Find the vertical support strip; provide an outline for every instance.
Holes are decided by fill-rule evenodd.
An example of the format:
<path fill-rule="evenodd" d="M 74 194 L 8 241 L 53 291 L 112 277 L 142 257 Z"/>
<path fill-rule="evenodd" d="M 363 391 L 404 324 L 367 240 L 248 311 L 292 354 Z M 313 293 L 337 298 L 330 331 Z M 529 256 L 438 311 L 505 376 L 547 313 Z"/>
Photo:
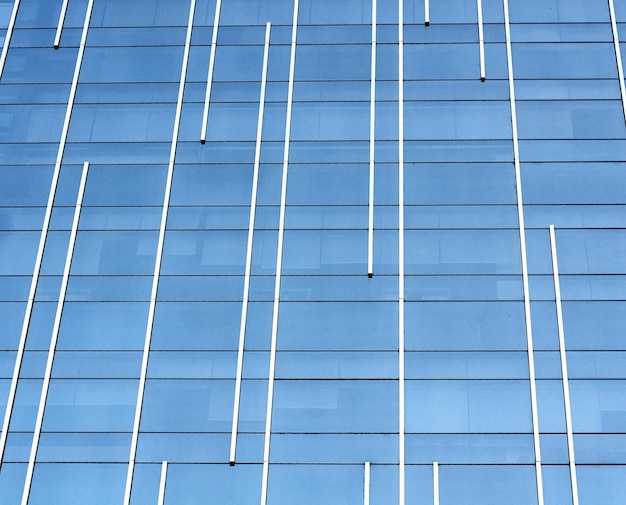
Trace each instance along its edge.
<path fill-rule="evenodd" d="M 167 461 L 163 461 L 161 467 L 160 481 L 159 486 L 158 501 L 158 505 L 164 505 L 166 482 L 168 465 Z"/>
<path fill-rule="evenodd" d="M 377 19 L 376 15 L 377 7 L 377 0 L 372 0 L 372 36 L 371 59 L 371 74 L 370 97 L 370 135 L 369 158 L 369 177 L 368 240 L 368 277 L 373 278 L 374 236 L 374 193 L 375 171 L 375 117 L 376 95 L 376 65 L 377 35 Z"/>
<path fill-rule="evenodd" d="M 134 419 L 124 499 L 124 505 L 129 505 L 130 499 L 139 432 L 139 428 L 146 380 L 149 354 L 151 342 L 156 300 L 165 236 L 166 224 L 169 206 L 174 167 L 179 131 L 180 121 L 190 48 L 196 0 L 190 0 L 190 4 L 186 38 L 181 69 L 179 87 L 168 167 L 157 247 L 151 293 L 142 360 Z"/>
<path fill-rule="evenodd" d="M 482 0 L 477 0 L 478 31 L 479 37 L 479 48 L 480 70 L 480 79 L 484 82 L 486 78 L 485 61 L 484 31 L 483 20 L 483 15 Z"/>
<path fill-rule="evenodd" d="M 245 337 L 249 296 L 250 278 L 251 273 L 253 240 L 259 175 L 263 123 L 266 89 L 271 25 L 268 21 L 266 27 L 261 86 L 258 115 L 257 131 L 250 211 L 245 271 L 244 278 L 244 286 L 240 327 L 235 389 L 234 399 L 229 462 L 231 466 L 235 464 L 236 458 L 236 449 L 240 403 Z"/>
<path fill-rule="evenodd" d="M 365 462 L 364 471 L 364 505 L 370 505 L 370 491 L 371 471 L 371 467 L 370 462 Z"/>
<path fill-rule="evenodd" d="M 555 231 L 554 225 L 550 225 L 550 238 L 556 306 L 560 356 L 563 386 L 566 427 L 568 445 L 568 449 L 573 505 L 579 505 L 574 445 L 569 384 L 563 320 L 561 294 L 558 262 Z"/>
<path fill-rule="evenodd" d="M 7 29 L 1 54 L 0 55 L 0 80 L 2 76 L 4 68 L 13 31 L 15 24 L 18 11 L 19 10 L 20 0 L 15 0 L 12 12 Z"/>
<path fill-rule="evenodd" d="M 55 36 L 54 43 L 53 45 L 54 49 L 58 49 L 60 45 L 60 41 L 61 39 L 63 26 L 66 15 L 68 4 L 68 0 L 64 0 L 62 5 Z"/>
<path fill-rule="evenodd" d="M 19 376 L 24 354 L 28 329 L 32 312 L 43 256 L 48 231 L 52 213 L 52 209 L 61 167 L 78 81 L 83 58 L 87 32 L 93 4 L 93 0 L 89 0 L 81 39 L 66 109 L 62 131 L 46 207 L 29 293 L 11 382 L 0 439 L 0 462 L 2 461 L 7 439 L 10 419 L 14 404 Z M 17 0 L 14 7 L 14 14 L 16 14 L 19 0 Z"/>
<path fill-rule="evenodd" d="M 621 54 L 620 44 L 616 18 L 614 4 L 614 0 L 608 0 L 609 6 L 614 45 L 620 87 L 624 117 L 626 121 L 626 87 L 624 81 L 624 72 Z"/>
<path fill-rule="evenodd" d="M 203 145 L 206 141 L 209 111 L 209 110 L 215 62 L 216 49 L 222 0 L 217 0 L 215 12 L 210 55 L 206 91 L 202 123 L 200 140 Z"/>
<path fill-rule="evenodd" d="M 295 67 L 297 32 L 298 22 L 299 0 L 294 0 L 290 57 L 290 62 L 284 147 L 282 173 L 281 194 L 277 251 L 275 286 L 273 304 L 272 328 L 268 380 L 268 387 L 264 441 L 261 499 L 261 505 L 266 505 L 268 484 L 271 430 L 272 420 L 275 371 L 280 294 L 285 221 L 290 141 Z"/>
<path fill-rule="evenodd" d="M 404 505 L 405 501 L 405 370 L 404 356 L 405 338 L 405 313 L 404 244 L 404 68 L 403 45 L 404 24 L 403 9 L 403 0 L 399 0 L 398 47 L 398 66 L 399 70 L 398 83 L 398 129 L 399 133 L 398 148 L 398 205 L 398 273 L 399 277 L 398 300 L 398 324 L 399 332 L 398 336 L 399 360 L 398 366 L 399 370 L 399 413 L 399 505 Z"/>
<path fill-rule="evenodd" d="M 429 26 L 430 22 L 430 15 L 429 0 L 424 0 L 425 4 L 424 5 L 425 9 L 424 16 L 425 22 L 425 26 Z"/>
<path fill-rule="evenodd" d="M 55 316 L 41 392 L 28 464 L 22 498 L 22 505 L 27 505 L 29 497 L 42 426 L 45 406 L 47 398 L 58 337 L 67 288 L 79 221 L 89 164 L 85 161 L 83 168 L 76 203 L 72 226 L 68 246 L 58 302 Z"/>
<path fill-rule="evenodd" d="M 518 135 L 514 78 L 508 0 L 503 0 L 509 87 L 513 145 L 518 217 L 520 238 L 520 247 L 524 300 L 527 347 L 531 401 L 531 410 L 535 456 L 536 477 L 538 500 L 538 505 L 544 505 L 542 472 L 538 417 L 538 408 L 536 388 L 533 339 L 530 302 L 526 241 L 524 217 Z"/>
<path fill-rule="evenodd" d="M 439 466 L 438 462 L 433 462 L 433 501 L 434 505 L 439 505 L 440 501 L 439 484 Z"/>

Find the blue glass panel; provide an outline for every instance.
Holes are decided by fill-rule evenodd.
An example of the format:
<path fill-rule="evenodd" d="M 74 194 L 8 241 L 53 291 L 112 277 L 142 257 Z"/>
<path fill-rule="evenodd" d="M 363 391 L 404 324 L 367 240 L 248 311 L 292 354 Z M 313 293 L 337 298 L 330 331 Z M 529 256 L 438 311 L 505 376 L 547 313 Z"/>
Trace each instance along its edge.
<path fill-rule="evenodd" d="M 221 379 L 227 378 L 231 379 L 235 377 L 236 369 L 237 354 L 233 352 L 207 352 L 203 351 L 185 352 L 171 352 L 153 351 L 150 355 L 148 374 L 149 378 L 158 378 Z"/>
<path fill-rule="evenodd" d="M 501 503 L 506 503 L 510 505 L 537 505 L 537 498 L 535 470 L 533 465 L 521 466 L 444 466 L 440 468 L 440 505 L 481 505 Z"/>
<path fill-rule="evenodd" d="M 577 463 L 584 464 L 618 464 L 623 463 L 625 454 L 624 444 L 626 437 L 623 433 L 619 434 L 581 434 L 575 435 L 574 440 Z"/>
<path fill-rule="evenodd" d="M 275 382 L 272 429 L 277 432 L 350 432 L 354 433 L 375 432 L 394 432 L 397 428 L 397 416 L 391 413 L 397 412 L 398 390 L 397 381 L 338 381 L 283 380 Z"/>
<path fill-rule="evenodd" d="M 586 504 L 609 505 L 623 505 L 626 494 L 626 466 L 618 465 L 607 466 L 597 465 L 578 465 L 577 469 L 579 493 L 581 503 Z"/>
<path fill-rule="evenodd" d="M 465 379 L 517 379 L 528 378 L 528 362 L 526 353 L 520 352 L 448 352 L 405 352 L 406 377 L 410 379 Z"/>
<path fill-rule="evenodd" d="M 289 167 L 288 190 L 288 202 L 308 205 L 331 204 L 341 205 L 352 204 L 365 204 L 368 198 L 369 170 L 368 164 L 325 164 L 317 165 L 293 164 Z"/>
<path fill-rule="evenodd" d="M 0 333 L 0 349 L 7 350 L 12 350 L 17 349 L 23 322 L 26 307 L 23 303 L 11 302 L 0 302 L 0 313 L 2 313 L 3 324 Z"/>
<path fill-rule="evenodd" d="M 0 141 L 5 142 L 57 142 L 60 138 L 66 107 L 62 105 L 39 105 L 7 105 L 3 106 L 2 121 L 0 128 Z"/>
<path fill-rule="evenodd" d="M 43 431 L 72 432 L 102 432 L 121 431 L 128 432 L 132 431 L 137 392 L 138 380 L 124 380 L 120 379 L 112 380 L 90 380 L 54 379 L 50 383 L 47 399 L 46 410 L 43 426 Z"/>
<path fill-rule="evenodd" d="M 146 275 L 142 276 L 70 276 L 65 301 L 145 301 L 149 300 L 152 286 L 152 276 Z"/>
<path fill-rule="evenodd" d="M 113 28 L 109 27 L 105 29 L 93 26 L 89 28 L 87 43 L 90 46 L 160 46 L 184 45 L 186 31 L 183 27 L 175 28 L 170 26 L 166 27 L 158 27 L 142 28 L 136 25 L 131 28 Z M 130 14 L 127 8 L 125 15 Z M 130 24 L 126 18 L 125 23 Z"/>
<path fill-rule="evenodd" d="M 520 80 L 516 81 L 515 86 L 516 97 L 520 100 L 538 100 L 545 99 L 557 100 L 594 99 L 620 99 L 619 86 L 615 86 L 614 80 L 607 79 L 605 80 L 596 79 L 592 80 L 565 80 L 551 79 L 549 80 Z M 576 25 L 575 28 L 580 29 L 582 25 Z"/>
<path fill-rule="evenodd" d="M 277 352 L 275 377 L 279 379 L 311 378 L 330 379 L 358 379 L 381 378 L 398 379 L 398 366 L 396 352 L 368 352 L 364 351 L 354 352 L 312 352 Z M 413 366 L 407 356 L 407 369 Z"/>
<path fill-rule="evenodd" d="M 140 352 L 98 352 L 56 351 L 52 373 L 52 378 L 138 378 L 140 373 L 142 356 Z"/>
<path fill-rule="evenodd" d="M 565 433 L 565 419 L 563 389 L 563 385 L 561 380 L 539 380 L 536 382 L 539 418 L 539 430 L 544 433 L 554 432 Z"/>
<path fill-rule="evenodd" d="M 3 463 L 3 464 L 0 470 L 0 493 L 7 502 L 8 503 L 19 503 L 22 496 L 27 464 L 19 464 Z"/>
<path fill-rule="evenodd" d="M 328 275 L 318 276 L 311 275 L 301 276 L 290 275 L 281 277 L 281 300 L 292 301 L 314 300 L 319 301 L 345 301 L 349 300 L 360 301 L 370 301 L 397 300 L 398 279 L 394 276 L 377 275 L 370 279 L 365 276 Z"/>
<path fill-rule="evenodd" d="M 600 274 L 622 274 L 626 272 L 626 233 L 622 230 L 558 230 L 557 235 L 557 243 L 559 259 L 559 270 L 561 274 L 579 274 L 583 273 Z"/>
<path fill-rule="evenodd" d="M 462 301 L 474 301 L 493 300 L 510 301 L 522 299 L 522 283 L 521 276 L 512 276 L 484 275 L 480 276 L 462 275 L 412 276 L 406 276 L 406 299 L 429 301 L 439 300 Z"/>
<path fill-rule="evenodd" d="M 174 0 L 144 0 L 136 1 L 130 7 L 124 0 L 108 0 L 104 3 L 95 4 L 90 23 L 94 26 L 166 26 L 177 26 L 186 25 L 189 9 L 187 3 Z"/>
<path fill-rule="evenodd" d="M 540 445 L 541 449 L 542 463 L 552 464 L 559 463 L 563 464 L 569 462 L 568 448 L 567 435 L 563 434 L 540 434 Z"/>
<path fill-rule="evenodd" d="M 249 205 L 252 183 L 252 165 L 222 165 L 206 166 L 180 165 L 175 166 L 170 204 L 178 205 Z"/>
<path fill-rule="evenodd" d="M 56 505 L 74 505 L 77 501 L 94 505 L 109 505 L 123 500 L 125 479 L 127 471 L 127 464 L 50 464 L 38 463 L 35 468 L 29 499 L 29 505 L 47 505 L 52 499 Z M 107 485 L 103 486 L 104 481 Z"/>
<path fill-rule="evenodd" d="M 300 46 L 297 52 L 295 74 L 296 80 L 369 80 L 370 76 L 371 45 L 347 45 L 307 46 Z"/>
<path fill-rule="evenodd" d="M 0 275 L 31 275 L 33 270 L 40 236 L 38 232 L 6 232 L 0 232 Z"/>
<path fill-rule="evenodd" d="M 610 380 L 570 380 L 570 393 L 572 409 L 572 419 L 574 432 L 594 432 L 598 433 L 607 432 L 623 432 L 626 425 L 626 381 Z"/>
<path fill-rule="evenodd" d="M 371 2 L 368 0 L 349 0 L 338 4 L 332 0 L 304 0 L 299 6 L 299 16 L 298 23 L 303 25 L 310 24 L 369 24 L 371 17 Z"/>
<path fill-rule="evenodd" d="M 293 140 L 365 140 L 369 138 L 369 126 L 370 104 L 366 102 L 359 103 L 355 102 L 318 102 L 316 103 L 294 103 L 292 111 L 292 126 L 291 133 Z"/>
<path fill-rule="evenodd" d="M 216 81 L 260 81 L 262 75 L 263 47 L 261 44 L 256 46 L 222 46 L 218 48 L 216 52 L 215 63 L 213 78 Z"/>
<path fill-rule="evenodd" d="M 293 2 L 290 0 L 232 0 L 228 2 L 225 2 L 221 12 L 220 23 L 226 25 L 255 25 L 267 22 L 274 24 L 281 25 L 291 24 L 293 16 Z"/>
<path fill-rule="evenodd" d="M 121 303 L 105 303 L 91 302 L 87 303 L 73 302 L 66 302 L 64 308 L 58 340 L 58 348 L 68 350 L 133 350 L 142 349 L 147 323 L 148 304 L 127 302 Z"/>
<path fill-rule="evenodd" d="M 321 505 L 331 503 L 346 505 L 360 505 L 363 501 L 363 470 L 362 465 L 347 466 L 331 465 L 271 465 L 269 474 L 268 505 L 285 505 L 298 502 L 302 496 L 306 496 L 308 505 Z"/>
<path fill-rule="evenodd" d="M 141 505 L 147 503 L 157 503 L 158 499 L 160 479 L 161 469 L 161 465 L 153 464 L 137 464 L 134 466 L 133 479 L 133 483 L 131 493 L 130 505 Z"/>
<path fill-rule="evenodd" d="M 452 380 L 446 381 L 435 380 L 423 381 L 411 380 L 406 383 L 407 432 L 425 432 L 429 433 L 448 432 L 456 433 L 463 432 L 486 433 L 516 433 L 530 432 L 532 425 L 530 411 L 530 391 L 527 382 L 518 380 L 499 380 L 485 381 L 481 380 L 465 381 Z"/>
<path fill-rule="evenodd" d="M 234 301 L 242 299 L 243 295 L 243 276 L 196 276 L 162 276 L 160 279 L 157 299 L 161 301 Z"/>
<path fill-rule="evenodd" d="M 407 463 L 418 463 L 432 465 L 433 461 L 455 464 L 501 464 L 513 462 L 533 464 L 534 458 L 534 451 L 532 435 L 470 434 L 407 434 L 406 439 L 406 451 Z"/>
<path fill-rule="evenodd" d="M 518 4 L 511 5 L 511 20 L 515 23 L 561 22 L 563 23 L 601 21 L 606 21 L 609 16 L 607 4 L 600 0 L 585 1 L 577 0 L 533 0 Z"/>
<path fill-rule="evenodd" d="M 45 206 L 48 198 L 52 176 L 52 167 L 31 166 L 27 167 L 0 167 L 0 200 L 4 206 Z"/>
<path fill-rule="evenodd" d="M 102 462 L 116 462 L 123 461 L 128 455 L 130 444 L 131 434 L 75 433 L 43 433 L 39 441 L 37 456 L 37 462 L 58 462 L 62 463 L 87 461 L 91 463 Z"/>
<path fill-rule="evenodd" d="M 52 52 L 29 48 L 13 48 L 8 56 L 2 77 L 4 82 L 17 83 L 25 82 L 32 83 L 71 83 L 76 60 L 77 48 L 60 48 L 56 51 Z"/>
<path fill-rule="evenodd" d="M 571 378 L 626 379 L 626 353 L 617 351 L 607 352 L 592 352 L 570 351 L 567 355 L 568 371 L 570 379 Z"/>

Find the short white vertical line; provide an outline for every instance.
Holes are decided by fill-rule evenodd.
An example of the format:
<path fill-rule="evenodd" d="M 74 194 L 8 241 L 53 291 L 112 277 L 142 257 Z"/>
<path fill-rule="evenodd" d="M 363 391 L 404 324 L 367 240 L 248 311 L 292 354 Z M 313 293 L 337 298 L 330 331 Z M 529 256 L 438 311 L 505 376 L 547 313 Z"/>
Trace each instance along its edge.
<path fill-rule="evenodd" d="M 31 316 L 49 227 L 55 195 L 61 167 L 74 100 L 79 75 L 83 57 L 86 38 L 93 0 L 88 5 L 79 49 L 65 115 L 63 127 L 51 183 L 34 267 L 25 314 L 22 327 L 5 413 L 0 440 L 0 462 L 2 461 L 7 439 L 10 419 L 14 404 L 18 380 L 25 349 L 27 334 Z M 13 21 L 19 4 L 19 0 L 14 4 Z"/>
<path fill-rule="evenodd" d="M 168 465 L 167 461 L 163 461 L 161 466 L 161 470 L 159 486 L 158 501 L 158 505 L 164 505 L 167 474 Z"/>
<path fill-rule="evenodd" d="M 485 81 L 486 77 L 485 62 L 484 32 L 483 19 L 483 15 L 482 0 L 477 0 L 478 29 L 479 39 L 479 47 L 480 69 L 480 77 L 481 81 Z"/>
<path fill-rule="evenodd" d="M 438 462 L 433 462 L 433 501 L 434 505 L 439 505 L 440 501 L 439 482 L 439 466 Z"/>
<path fill-rule="evenodd" d="M 69 276 L 73 255 L 82 203 L 86 183 L 89 164 L 85 161 L 83 168 L 77 198 L 64 269 L 56 311 L 44 375 L 31 448 L 23 491 L 22 500 L 22 505 L 26 505 L 29 497 L 35 463 L 41 432 L 45 408 L 49 387 L 57 342 Z"/>
<path fill-rule="evenodd" d="M 404 300 L 405 296 L 404 261 L 404 73 L 403 40 L 404 27 L 403 14 L 403 0 L 399 0 L 398 47 L 398 66 L 399 70 L 398 83 L 398 128 L 399 132 L 398 151 L 398 190 L 399 194 L 398 217 L 398 276 L 399 280 L 398 299 L 398 344 L 399 352 L 398 361 L 399 377 L 398 381 L 399 387 L 399 505 L 404 505 L 405 500 L 405 374 L 404 352 L 405 342 L 405 309 Z"/>
<path fill-rule="evenodd" d="M 264 439 L 263 464 L 261 496 L 260 505 L 266 505 L 268 485 L 271 430 L 272 420 L 277 340 L 282 264 L 286 207 L 289 154 L 295 68 L 299 0 L 294 0 L 294 10 L 293 15 L 287 105 L 282 174 L 278 237 L 275 286 L 273 304 L 272 328 L 268 380 L 268 387 L 266 411 L 266 419 Z"/>
<path fill-rule="evenodd" d="M 424 0 L 424 10 L 425 8 L 424 14 L 425 26 L 429 26 L 430 22 L 430 17 L 429 0 Z"/>
<path fill-rule="evenodd" d="M 177 102 L 168 167 L 157 247 L 149 308 L 138 388 L 137 397 L 129 455 L 129 460 L 124 498 L 124 505 L 129 505 L 131 494 L 141 415 L 147 372 L 158 286 L 165 236 L 166 226 L 171 190 L 182 107 L 193 25 L 196 0 L 190 0 L 189 14 L 183 58 L 181 69 Z"/>
<path fill-rule="evenodd" d="M 244 277 L 244 286 L 240 327 L 234 400 L 229 463 L 234 466 L 236 459 L 236 449 L 241 390 L 246 327 L 252 259 L 252 254 L 258 185 L 260 161 L 266 87 L 271 25 L 268 21 L 266 28 L 260 98 L 259 104 L 255 156 L 249 222 L 245 272 Z"/>
<path fill-rule="evenodd" d="M 222 0 L 217 0 L 215 11 L 210 54 L 207 82 L 203 115 L 201 130 L 201 135 L 200 140 L 203 145 L 206 141 L 207 131 L 209 111 L 213 78 L 218 32 Z"/>
<path fill-rule="evenodd" d="M 571 479 L 573 501 L 573 505 L 579 504 L 576 473 L 574 444 L 570 398 L 568 372 L 563 319 L 561 293 L 555 230 L 554 225 L 550 225 L 549 229 L 550 233 L 550 240 L 552 259 L 557 319 L 562 378 L 563 384 L 564 400 L 566 427 L 568 446 L 568 451 Z"/>
<path fill-rule="evenodd" d="M 626 88 L 624 80 L 624 73 L 619 38 L 618 30 L 613 0 L 608 0 L 609 6 L 614 45 L 620 88 L 622 101 L 623 111 L 626 121 Z"/>
<path fill-rule="evenodd" d="M 370 134 L 369 157 L 369 190 L 368 227 L 368 276 L 373 278 L 374 236 L 374 193 L 375 171 L 375 117 L 376 95 L 376 56 L 377 44 L 376 40 L 377 34 L 377 20 L 376 16 L 377 4 L 377 0 L 372 0 L 372 36 L 371 59 L 371 74 L 370 97 Z"/>
<path fill-rule="evenodd" d="M 529 376 L 531 399 L 531 411 L 535 457 L 536 477 L 538 500 L 538 505 L 544 505 L 540 442 L 538 416 L 538 408 L 536 388 L 534 354 L 531 314 L 526 243 L 524 217 L 518 135 L 517 124 L 515 92 L 509 13 L 508 0 L 503 0 L 507 59 L 513 144 L 518 217 L 520 240 L 520 247 L 524 300 L 526 333 L 529 368 Z"/>
<path fill-rule="evenodd" d="M 63 0 L 63 1 L 57 27 L 53 47 L 58 50 L 60 43 L 62 32 L 63 26 L 66 15 L 68 4 L 68 0 Z"/>
<path fill-rule="evenodd" d="M 18 11 L 20 3 L 20 0 L 15 0 L 12 12 L 7 29 L 1 54 L 0 55 L 0 79 L 1 79 L 3 72 L 13 31 L 15 24 Z"/>
<path fill-rule="evenodd" d="M 364 505 L 370 505 L 370 488 L 371 472 L 371 468 L 370 462 L 365 462 L 364 469 L 364 502 L 363 500 Z"/>

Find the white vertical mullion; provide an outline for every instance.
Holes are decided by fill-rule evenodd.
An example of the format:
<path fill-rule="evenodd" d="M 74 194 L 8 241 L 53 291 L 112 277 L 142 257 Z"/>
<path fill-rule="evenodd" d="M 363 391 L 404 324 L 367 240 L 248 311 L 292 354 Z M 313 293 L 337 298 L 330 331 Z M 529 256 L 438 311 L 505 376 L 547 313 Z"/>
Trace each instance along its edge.
<path fill-rule="evenodd" d="M 508 0 L 503 0 L 509 88 L 515 175 L 520 242 L 520 249 L 522 272 L 527 348 L 529 371 L 529 378 L 531 398 L 531 411 L 535 457 L 536 481 L 537 487 L 538 505 L 544 505 L 543 486 L 538 416 L 538 407 L 536 387 L 533 338 L 530 303 L 529 282 L 523 205 L 518 133 L 513 65 Z"/>
<path fill-rule="evenodd" d="M 179 86 L 168 168 L 156 254 L 149 308 L 138 389 L 131 442 L 124 498 L 124 505 L 129 505 L 138 439 L 141 414 L 147 374 L 148 361 L 152 335 L 155 308 L 164 243 L 166 226 L 178 137 L 189 54 L 196 0 L 190 0 L 189 16 Z"/>
<path fill-rule="evenodd" d="M 20 3 L 20 0 L 15 0 L 12 12 L 7 29 L 1 54 L 0 55 L 0 79 L 2 76 L 13 31 L 15 24 L 18 11 Z"/>
<path fill-rule="evenodd" d="M 158 505 L 164 505 L 167 474 L 168 465 L 167 461 L 163 461 L 161 466 L 161 470 L 159 486 L 158 501 Z"/>
<path fill-rule="evenodd" d="M 280 293 L 285 222 L 290 140 L 295 69 L 296 47 L 298 20 L 299 0 L 294 0 L 294 10 L 293 14 L 287 104 L 285 134 L 282 174 L 277 253 L 275 286 L 273 304 L 272 328 L 268 380 L 268 387 L 264 441 L 261 499 L 261 505 L 266 505 L 268 484 L 271 430 L 272 419 L 275 370 Z"/>
<path fill-rule="evenodd" d="M 611 22 L 616 59 L 621 95 L 624 116 L 626 120 L 626 87 L 624 81 L 624 74 L 619 37 L 616 18 L 614 4 L 614 0 L 608 0 Z"/>
<path fill-rule="evenodd" d="M 372 36 L 371 59 L 371 75 L 370 98 L 370 135 L 369 158 L 369 176 L 368 241 L 368 276 L 373 278 L 374 236 L 374 193 L 375 171 L 375 116 L 376 94 L 376 74 L 377 20 L 376 16 L 377 4 L 377 0 L 372 0 Z"/>
<path fill-rule="evenodd" d="M 218 31 L 221 9 L 222 0 L 217 0 L 215 12 L 211 46 L 205 98 L 201 131 L 201 143 L 205 143 L 206 141 L 210 101 L 213 79 Z"/>
<path fill-rule="evenodd" d="M 49 387 L 61 320 L 65 299 L 76 238 L 89 164 L 85 161 L 83 168 L 76 203 L 72 226 L 67 251 L 59 296 L 48 353 L 34 430 L 22 498 L 22 505 L 26 505 L 29 497 L 35 463 L 41 432 L 45 408 Z"/>
<path fill-rule="evenodd" d="M 439 505 L 440 501 L 439 482 L 439 466 L 438 462 L 433 462 L 433 501 L 434 505 Z"/>
<path fill-rule="evenodd" d="M 424 0 L 424 14 L 425 26 L 429 26 L 430 22 L 430 15 L 429 0 Z"/>
<path fill-rule="evenodd" d="M 371 466 L 370 462 L 365 462 L 364 469 L 364 502 L 363 500 L 364 505 L 370 505 L 370 496 L 371 474 Z"/>
<path fill-rule="evenodd" d="M 556 306 L 558 335 L 564 398 L 565 415 L 571 483 L 573 501 L 573 505 L 579 505 L 576 469 L 571 408 L 568 373 L 563 320 L 561 292 L 555 231 L 554 225 L 550 225 L 550 238 Z"/>
<path fill-rule="evenodd" d="M 485 61 L 484 30 L 483 21 L 483 15 L 482 0 L 477 0 L 478 31 L 479 37 L 479 48 L 480 70 L 480 75 L 481 81 L 485 81 L 486 78 Z"/>
<path fill-rule="evenodd" d="M 48 232 L 56 190 L 60 172 L 75 95 L 83 57 L 86 38 L 93 0 L 89 0 L 82 34 L 65 115 L 62 132 L 52 177 L 36 258 L 28 298 L 26 309 L 19 341 L 15 364 L 8 396 L 0 439 L 0 462 L 2 461 L 7 439 L 10 419 L 14 403 L 20 371 L 24 353 L 28 329 L 31 316 Z M 10 32 L 15 21 L 15 17 L 19 4 L 19 0 L 15 1 Z M 7 40 L 11 37 L 7 33 Z"/>
<path fill-rule="evenodd" d="M 405 316 L 404 255 L 404 74 L 403 41 L 404 26 L 403 7 L 403 0 L 399 0 L 398 5 L 399 14 L 398 33 L 398 66 L 399 70 L 398 81 L 398 128 L 399 132 L 398 149 L 398 188 L 399 192 L 398 219 L 398 280 L 399 284 L 398 293 L 398 345 L 399 351 L 398 364 L 399 376 L 398 380 L 399 396 L 399 407 L 398 411 L 399 425 L 399 505 L 404 505 L 405 501 L 405 386 L 404 382 L 405 376 L 404 350 L 405 344 Z"/>
<path fill-rule="evenodd" d="M 263 124 L 266 89 L 271 24 L 267 22 L 266 27 L 261 87 L 258 115 L 257 131 L 250 211 L 244 282 L 244 286 L 240 326 L 238 352 L 232 424 L 229 463 L 234 466 L 236 459 L 236 449 L 242 379 L 243 361 L 248 306 L 254 231 L 261 150 Z"/>
<path fill-rule="evenodd" d="M 68 4 L 68 0 L 63 0 L 63 2 L 60 13 L 57 27 L 54 41 L 53 45 L 54 49 L 58 49 L 60 44 L 63 26 L 66 15 Z"/>

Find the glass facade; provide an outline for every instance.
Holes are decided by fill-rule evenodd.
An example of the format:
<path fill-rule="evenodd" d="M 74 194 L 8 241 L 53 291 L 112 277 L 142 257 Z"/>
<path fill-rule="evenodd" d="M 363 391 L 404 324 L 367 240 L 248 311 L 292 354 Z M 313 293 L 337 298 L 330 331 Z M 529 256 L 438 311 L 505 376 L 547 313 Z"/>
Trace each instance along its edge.
<path fill-rule="evenodd" d="M 0 501 L 6 505 L 284 504 L 337 505 L 626 505 L 626 100 L 620 35 L 626 39 L 626 0 L 57 0 L 0 0 L 0 278 Z"/>

